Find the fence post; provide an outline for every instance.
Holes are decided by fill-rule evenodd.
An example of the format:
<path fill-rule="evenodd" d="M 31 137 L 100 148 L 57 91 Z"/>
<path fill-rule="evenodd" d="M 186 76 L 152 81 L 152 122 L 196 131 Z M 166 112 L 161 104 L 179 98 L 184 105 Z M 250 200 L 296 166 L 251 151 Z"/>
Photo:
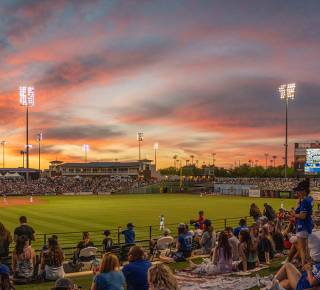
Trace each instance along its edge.
<path fill-rule="evenodd" d="M 117 231 L 118 241 L 118 245 L 120 245 L 120 227 L 118 227 L 118 233 Z"/>
<path fill-rule="evenodd" d="M 47 240 L 46 236 L 48 235 L 44 234 L 43 237 L 44 238 L 43 245 L 46 245 L 46 240 Z"/>
<path fill-rule="evenodd" d="M 149 239 L 151 242 L 152 236 L 152 227 L 150 224 L 149 229 Z"/>

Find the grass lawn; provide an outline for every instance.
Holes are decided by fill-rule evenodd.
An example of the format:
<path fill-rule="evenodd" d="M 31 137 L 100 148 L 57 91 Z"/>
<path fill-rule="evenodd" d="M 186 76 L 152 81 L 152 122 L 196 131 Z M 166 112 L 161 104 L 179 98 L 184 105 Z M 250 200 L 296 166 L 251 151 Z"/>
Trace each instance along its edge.
<path fill-rule="evenodd" d="M 261 209 L 264 202 L 268 202 L 276 209 L 280 208 L 281 199 L 273 199 L 217 196 L 199 197 L 198 195 L 176 194 L 130 194 L 125 195 L 97 196 L 66 196 L 36 197 L 36 203 L 16 206 L 10 204 L 10 197 L 8 206 L 0 208 L 0 220 L 11 232 L 18 224 L 19 215 L 27 215 L 30 226 L 31 224 L 37 233 L 37 241 L 33 246 L 40 247 L 43 243 L 43 237 L 40 233 L 54 233 L 77 232 L 70 234 L 59 235 L 61 245 L 71 245 L 80 240 L 80 231 L 98 231 L 92 234 L 95 241 L 102 241 L 102 229 L 113 229 L 113 238 L 117 240 L 117 226 L 124 226 L 130 221 L 137 225 L 136 232 L 136 239 L 148 239 L 150 228 L 143 226 L 153 225 L 152 236 L 158 235 L 159 214 L 164 214 L 166 224 L 171 224 L 171 228 L 175 234 L 177 222 L 189 222 L 191 218 L 196 218 L 199 210 L 204 210 L 206 217 L 214 220 L 214 227 L 222 229 L 225 223 L 216 219 L 235 218 L 228 225 L 235 226 L 238 222 L 238 218 L 248 214 L 250 204 L 255 201 Z M 290 207 L 294 205 L 296 200 L 284 200 L 285 207 Z"/>

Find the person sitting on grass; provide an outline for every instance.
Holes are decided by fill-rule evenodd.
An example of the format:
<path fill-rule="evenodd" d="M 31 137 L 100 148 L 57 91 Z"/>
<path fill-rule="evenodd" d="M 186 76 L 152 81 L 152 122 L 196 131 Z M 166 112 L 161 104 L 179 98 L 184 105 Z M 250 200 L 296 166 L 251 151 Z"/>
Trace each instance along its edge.
<path fill-rule="evenodd" d="M 148 276 L 149 290 L 178 290 L 178 284 L 176 279 L 172 272 L 166 265 L 162 264 L 156 264 L 149 268 L 148 272 Z"/>
<path fill-rule="evenodd" d="M 36 257 L 35 252 L 29 243 L 29 238 L 25 236 L 19 236 L 16 242 L 16 245 L 13 251 L 12 258 L 12 268 L 14 275 L 15 278 L 22 278 L 27 280 L 31 280 L 34 275 L 34 269 L 36 262 Z"/>
<path fill-rule="evenodd" d="M 54 281 L 60 278 L 63 278 L 65 273 L 63 267 L 64 255 L 60 247 L 59 247 L 57 239 L 56 239 L 52 237 L 48 239 L 48 250 L 43 252 L 41 257 L 41 261 L 40 270 L 44 275 L 45 280 L 54 280 Z"/>
<path fill-rule="evenodd" d="M 10 280 L 10 271 L 9 267 L 5 265 L 0 263 L 0 290 L 15 290 L 15 289 Z"/>
<path fill-rule="evenodd" d="M 92 283 L 91 290 L 125 290 L 125 278 L 123 274 L 120 270 L 120 265 L 118 257 L 112 254 L 108 253 L 104 255 L 100 267 L 99 274 L 94 278 L 94 282 Z"/>
<path fill-rule="evenodd" d="M 239 237 L 240 231 L 245 230 L 249 231 L 249 227 L 248 229 L 246 221 L 245 219 L 240 219 L 239 224 L 239 226 L 238 227 L 234 229 L 234 234 L 238 239 Z"/>
<path fill-rule="evenodd" d="M 239 236 L 240 243 L 239 246 L 239 254 L 241 262 L 238 266 L 239 270 L 246 271 L 251 270 L 259 266 L 259 263 L 257 249 L 255 245 L 253 244 L 249 231 L 245 230 L 241 230 Z"/>
<path fill-rule="evenodd" d="M 270 264 L 270 260 L 273 259 L 274 255 L 274 248 L 273 243 L 269 237 L 268 227 L 262 227 L 259 232 L 259 235 L 258 252 L 259 261 L 263 263 Z"/>
<path fill-rule="evenodd" d="M 201 247 L 201 249 L 195 251 L 195 254 L 202 255 L 210 254 L 212 250 L 213 247 L 215 247 L 216 239 L 216 233 L 215 233 L 212 225 L 210 220 L 206 219 L 204 222 L 204 231 L 202 235 L 199 243 Z"/>
<path fill-rule="evenodd" d="M 270 290 L 278 290 L 285 289 L 292 290 L 290 289 L 299 290 L 303 290 L 307 289 L 310 290 L 314 290 L 319 289 L 320 281 L 320 263 L 315 264 L 312 266 L 309 264 L 305 264 L 303 267 L 303 272 L 301 273 L 293 264 L 289 263 L 285 263 L 277 273 L 274 278 L 270 286 L 263 288 Z"/>
<path fill-rule="evenodd" d="M 105 253 L 110 252 L 110 248 L 111 249 L 113 245 L 113 241 L 111 237 L 110 238 L 111 232 L 109 230 L 105 230 L 103 233 L 105 237 L 102 243 L 103 245 L 103 250 Z"/>
<path fill-rule="evenodd" d="M 127 224 L 127 229 L 122 231 L 121 233 L 124 235 L 125 239 L 125 243 L 128 244 L 134 244 L 135 242 L 135 234 L 133 222 L 132 224 L 131 222 Z"/>
<path fill-rule="evenodd" d="M 123 267 L 122 271 L 125 277 L 127 286 L 127 290 L 148 290 L 148 270 L 151 266 L 151 262 L 145 259 L 145 254 L 142 248 L 138 246 L 133 246 L 129 251 L 128 255 L 128 259 L 129 263 Z"/>
<path fill-rule="evenodd" d="M 224 231 L 219 234 L 218 241 L 218 245 L 215 247 L 213 256 L 211 261 L 208 260 L 199 265 L 197 265 L 190 261 L 190 266 L 193 270 L 194 273 L 204 274 L 208 275 L 232 272 L 232 265 L 233 261 L 232 256 L 232 248 L 230 245 L 228 236 L 227 232 Z"/>
<path fill-rule="evenodd" d="M 228 241 L 232 249 L 232 255 L 233 261 L 238 261 L 239 259 L 239 246 L 240 242 L 237 237 L 235 237 L 233 233 L 233 229 L 231 227 L 227 227 L 225 230 L 228 237 Z"/>

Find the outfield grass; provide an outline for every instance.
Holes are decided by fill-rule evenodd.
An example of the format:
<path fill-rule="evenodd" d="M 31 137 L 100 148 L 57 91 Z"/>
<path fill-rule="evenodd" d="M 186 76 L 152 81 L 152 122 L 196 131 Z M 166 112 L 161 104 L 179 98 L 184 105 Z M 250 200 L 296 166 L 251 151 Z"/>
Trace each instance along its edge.
<path fill-rule="evenodd" d="M 199 210 L 205 210 L 205 216 L 211 219 L 217 219 L 239 217 L 248 215 L 250 203 L 255 202 L 261 209 L 264 202 L 268 202 L 276 209 L 280 208 L 281 199 L 276 199 L 233 197 L 217 196 L 200 197 L 197 195 L 175 194 L 136 194 L 134 195 L 90 196 L 65 196 L 43 197 L 37 198 L 42 202 L 39 204 L 34 204 L 23 206 L 13 206 L 0 209 L 0 219 L 9 230 L 13 230 L 18 224 L 18 219 L 20 215 L 26 215 L 30 223 L 38 233 L 50 233 L 74 231 L 95 230 L 100 230 L 108 228 L 116 228 L 119 226 L 125 226 L 128 221 L 132 222 L 137 226 L 158 225 L 159 221 L 159 215 L 164 214 L 166 223 L 171 224 L 188 221 L 192 218 L 196 218 Z M 297 202 L 294 200 L 284 200 L 285 207 L 291 207 Z"/>
<path fill-rule="evenodd" d="M 253 201 L 262 208 L 264 202 L 268 202 L 276 209 L 280 207 L 281 199 L 258 199 L 239 197 L 213 196 L 201 197 L 197 195 L 177 194 L 130 194 L 126 195 L 98 196 L 70 196 L 36 197 L 38 203 L 21 206 L 10 206 L 10 197 L 8 207 L 0 208 L 0 220 L 11 232 L 18 224 L 18 217 L 25 214 L 37 233 L 37 241 L 33 244 L 36 249 L 40 249 L 44 242 L 43 233 L 49 234 L 57 233 L 62 247 L 73 247 L 80 239 L 80 231 L 90 231 L 94 244 L 100 244 L 103 238 L 101 230 L 112 229 L 112 238 L 117 242 L 117 226 L 123 227 L 130 221 L 136 225 L 136 240 L 148 240 L 150 235 L 149 225 L 154 225 L 151 229 L 152 237 L 158 236 L 160 232 L 158 227 L 160 214 L 164 214 L 166 223 L 175 234 L 177 223 L 182 222 L 189 222 L 191 218 L 196 218 L 199 210 L 205 210 L 205 216 L 213 220 L 216 229 L 222 229 L 225 225 L 223 218 L 235 218 L 227 221 L 227 226 L 237 226 L 238 218 L 248 215 L 249 207 Z M 290 207 L 295 204 L 295 200 L 284 200 L 285 206 Z M 122 236 L 119 242 L 123 242 Z M 60 233 L 75 232 L 68 234 Z"/>

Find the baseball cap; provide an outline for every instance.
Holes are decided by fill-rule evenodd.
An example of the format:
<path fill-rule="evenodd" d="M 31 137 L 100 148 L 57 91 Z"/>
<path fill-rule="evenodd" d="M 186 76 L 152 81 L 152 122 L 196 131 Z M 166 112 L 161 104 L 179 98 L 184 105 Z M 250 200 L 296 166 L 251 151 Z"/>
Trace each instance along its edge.
<path fill-rule="evenodd" d="M 10 271 L 8 267 L 9 266 L 3 265 L 5 264 L 0 264 L 0 274 L 5 275 L 3 274 L 10 275 Z"/>
<path fill-rule="evenodd" d="M 293 191 L 297 191 L 296 192 L 309 190 L 310 184 L 308 179 L 306 179 L 298 183 L 298 184 L 293 190 Z"/>
<path fill-rule="evenodd" d="M 134 227 L 133 222 L 132 224 L 131 222 L 127 224 L 128 229 L 129 228 L 133 228 Z"/>

